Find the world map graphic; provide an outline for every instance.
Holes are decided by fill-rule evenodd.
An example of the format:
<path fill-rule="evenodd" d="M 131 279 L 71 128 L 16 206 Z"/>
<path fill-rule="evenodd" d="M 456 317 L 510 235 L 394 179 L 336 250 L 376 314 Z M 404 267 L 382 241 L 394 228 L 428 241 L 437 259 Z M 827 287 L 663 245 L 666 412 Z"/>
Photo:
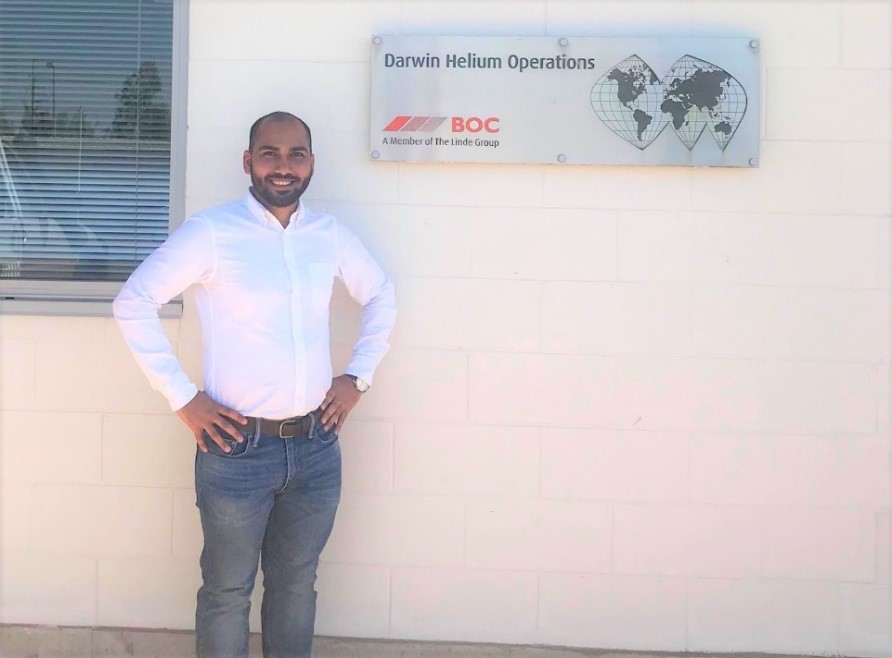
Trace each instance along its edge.
<path fill-rule="evenodd" d="M 692 150 L 706 128 L 723 151 L 731 141 L 745 114 L 747 106 L 747 95 L 739 81 L 719 66 L 687 54 L 676 61 L 661 80 L 653 69 L 638 55 L 632 55 L 608 70 L 595 84 L 591 93 L 591 104 L 596 114 L 610 130 L 643 151 L 670 125 L 688 150 Z"/>

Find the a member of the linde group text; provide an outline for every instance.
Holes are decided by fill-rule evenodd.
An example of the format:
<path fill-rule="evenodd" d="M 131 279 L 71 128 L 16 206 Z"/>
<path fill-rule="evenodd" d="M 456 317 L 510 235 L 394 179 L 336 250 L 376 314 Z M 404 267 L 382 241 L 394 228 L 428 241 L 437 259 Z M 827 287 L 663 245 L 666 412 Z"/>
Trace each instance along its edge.
<path fill-rule="evenodd" d="M 497 56 L 483 56 L 470 52 L 462 54 L 433 55 L 429 53 L 422 55 L 398 55 L 385 52 L 383 65 L 387 68 L 423 68 L 436 69 L 440 68 L 459 69 L 501 69 L 506 67 L 521 72 L 528 70 L 593 70 L 596 66 L 594 58 L 570 57 L 563 55 L 535 57 L 529 57 L 512 54 L 505 58 Z"/>

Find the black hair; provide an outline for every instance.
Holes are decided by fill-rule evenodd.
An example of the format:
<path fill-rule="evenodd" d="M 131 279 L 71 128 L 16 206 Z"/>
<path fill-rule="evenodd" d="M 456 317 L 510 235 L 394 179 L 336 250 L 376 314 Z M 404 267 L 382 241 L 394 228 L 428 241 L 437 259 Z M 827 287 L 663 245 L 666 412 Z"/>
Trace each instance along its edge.
<path fill-rule="evenodd" d="M 310 153 L 312 153 L 312 136 L 310 128 L 305 121 L 295 115 L 285 111 L 275 111 L 257 119 L 252 125 L 249 132 L 249 142 L 248 151 L 253 150 L 257 134 L 261 125 L 268 120 L 272 121 L 295 120 L 301 124 L 307 133 Z"/>

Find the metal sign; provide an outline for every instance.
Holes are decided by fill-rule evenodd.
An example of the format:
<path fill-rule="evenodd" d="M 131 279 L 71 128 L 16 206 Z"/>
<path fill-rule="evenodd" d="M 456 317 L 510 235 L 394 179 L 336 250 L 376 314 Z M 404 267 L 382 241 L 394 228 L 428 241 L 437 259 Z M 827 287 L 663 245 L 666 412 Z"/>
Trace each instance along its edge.
<path fill-rule="evenodd" d="M 760 69 L 758 40 L 746 38 L 488 37 L 375 36 L 372 43 L 371 76 L 370 155 L 374 160 L 391 161 L 669 165 L 743 167 L 758 166 L 759 148 Z"/>

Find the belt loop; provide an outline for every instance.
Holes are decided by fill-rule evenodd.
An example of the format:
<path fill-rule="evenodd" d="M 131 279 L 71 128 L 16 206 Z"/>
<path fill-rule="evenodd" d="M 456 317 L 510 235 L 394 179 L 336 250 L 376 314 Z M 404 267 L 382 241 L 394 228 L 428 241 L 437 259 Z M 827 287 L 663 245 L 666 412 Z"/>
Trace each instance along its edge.
<path fill-rule="evenodd" d="M 308 413 L 310 421 L 310 425 L 307 439 L 312 440 L 313 438 L 313 433 L 316 420 L 313 412 Z"/>
<path fill-rule="evenodd" d="M 254 439 L 252 447 L 257 449 L 261 434 L 261 420 L 260 416 L 255 418 L 255 424 Z"/>

